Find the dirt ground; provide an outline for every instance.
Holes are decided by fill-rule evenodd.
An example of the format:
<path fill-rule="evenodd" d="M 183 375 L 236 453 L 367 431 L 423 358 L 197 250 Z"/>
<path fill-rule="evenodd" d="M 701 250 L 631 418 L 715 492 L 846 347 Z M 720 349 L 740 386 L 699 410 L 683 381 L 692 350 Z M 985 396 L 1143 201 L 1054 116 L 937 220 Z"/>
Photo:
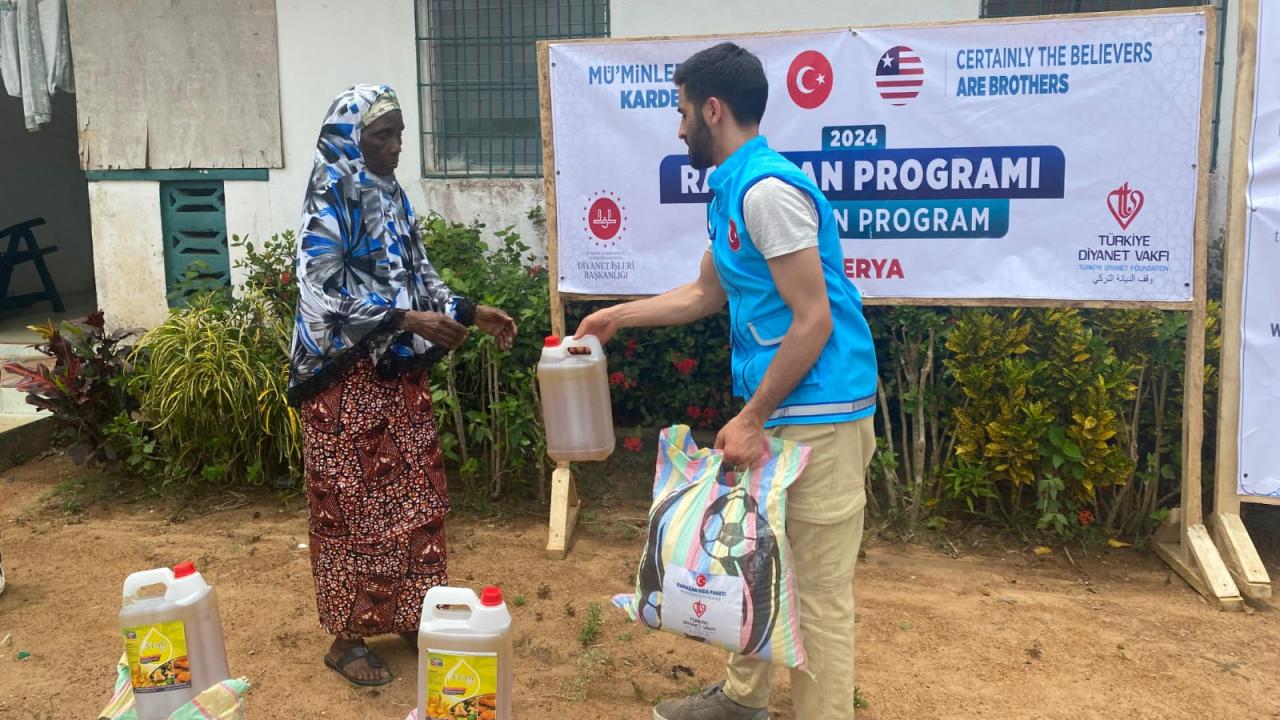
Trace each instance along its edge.
<path fill-rule="evenodd" d="M 906 544 L 871 540 L 858 575 L 857 685 L 869 704 L 858 716 L 865 720 L 952 718 L 1280 718 L 1280 613 L 1269 607 L 1233 615 L 1212 610 L 1153 555 L 1130 549 L 1035 558 L 1022 548 L 1002 546 L 988 536 L 965 536 Z M 254 687 L 248 704 L 250 718 L 404 718 L 416 698 L 415 657 L 403 641 L 388 637 L 372 643 L 399 675 L 393 684 L 378 690 L 353 689 L 319 663 L 328 641 L 316 622 L 308 560 L 305 505 L 270 496 L 227 503 L 228 509 L 177 519 L 162 505 L 118 502 L 79 508 L 73 496 L 52 493 L 55 486 L 87 473 L 64 458 L 51 456 L 0 474 L 0 530 L 10 587 L 0 598 L 0 641 L 11 633 L 12 644 L 0 649 L 0 719 L 93 718 L 108 699 L 121 646 L 115 623 L 122 580 L 130 572 L 192 559 L 217 588 L 233 672 L 250 677 Z M 649 704 L 721 679 L 723 654 L 713 649 L 635 626 L 608 604 L 611 595 L 628 590 L 639 553 L 648 479 L 638 472 L 616 482 L 628 491 L 596 499 L 567 562 L 544 559 L 545 521 L 539 508 L 484 518 L 460 513 L 448 522 L 454 584 L 503 586 L 515 618 L 517 652 L 515 709 L 518 718 L 650 718 Z M 1255 529 L 1271 576 L 1280 578 L 1280 522 L 1258 511 L 1246 519 Z M 592 602 L 604 608 L 598 639 L 584 648 L 578 638 Z M 772 707 L 774 718 L 791 718 L 786 673 L 778 672 Z"/>

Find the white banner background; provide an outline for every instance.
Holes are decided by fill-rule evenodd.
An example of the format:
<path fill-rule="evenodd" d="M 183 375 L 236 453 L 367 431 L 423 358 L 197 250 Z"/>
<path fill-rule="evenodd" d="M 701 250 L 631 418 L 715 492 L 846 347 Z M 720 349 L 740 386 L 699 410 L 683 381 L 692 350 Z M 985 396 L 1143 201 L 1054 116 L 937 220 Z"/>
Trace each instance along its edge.
<path fill-rule="evenodd" d="M 1280 265 L 1280 1 L 1259 0 L 1259 7 L 1253 129 L 1249 150 L 1249 177 L 1246 194 L 1246 262 L 1242 322 L 1243 340 L 1241 362 L 1241 403 L 1238 488 L 1241 495 L 1280 497 L 1280 337 L 1280 285 L 1275 274 Z"/>
<path fill-rule="evenodd" d="M 1191 301 L 1197 153 L 1206 23 L 1201 13 L 825 32 L 734 39 L 763 60 L 771 87 L 762 131 L 775 149 L 812 161 L 815 175 L 840 167 L 822 186 L 841 214 L 847 273 L 866 296 L 903 298 Z M 677 63 L 716 41 L 675 40 L 554 44 L 550 48 L 560 291 L 593 294 L 654 294 L 693 279 L 707 242 L 703 197 L 679 192 L 701 182 L 680 182 L 691 170 L 668 158 L 669 176 L 659 177 L 663 158 L 685 154 L 669 75 Z M 995 170 L 1029 155 L 1038 161 L 1040 193 L 1052 193 L 1056 165 L 1060 189 L 1055 197 L 1011 197 L 1002 188 L 981 199 L 965 191 L 872 191 L 874 180 L 853 193 L 856 158 L 896 160 L 889 169 L 903 169 L 903 159 L 971 157 L 977 182 L 980 157 L 992 157 Z M 882 97 L 878 81 L 912 82 L 923 84 L 883 90 L 917 90 L 915 98 Z M 922 74 L 876 75 L 888 57 L 888 66 L 924 69 Z M 992 69 L 994 55 L 1008 62 Z M 1026 95 L 1027 81 L 1041 92 Z"/>

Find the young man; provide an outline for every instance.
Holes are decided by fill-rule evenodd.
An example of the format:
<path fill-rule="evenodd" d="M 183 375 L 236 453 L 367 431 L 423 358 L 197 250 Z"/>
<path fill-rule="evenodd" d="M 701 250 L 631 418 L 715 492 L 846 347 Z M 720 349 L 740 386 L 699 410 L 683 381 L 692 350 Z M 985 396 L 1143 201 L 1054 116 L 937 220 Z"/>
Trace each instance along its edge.
<path fill-rule="evenodd" d="M 726 463 L 748 468 L 763 456 L 769 433 L 812 447 L 809 465 L 788 492 L 788 532 L 799 592 L 799 613 L 809 672 L 791 672 L 796 717 L 834 720 L 854 717 L 854 568 L 863 529 L 864 475 L 875 445 L 872 424 L 876 393 L 876 359 L 858 292 L 842 274 L 843 254 L 831 207 L 812 180 L 769 146 L 758 130 L 769 92 L 760 59 L 734 44 L 724 43 L 692 55 L 675 73 L 681 118 L 679 136 L 688 145 L 691 164 L 700 169 L 717 166 L 709 180 L 714 195 L 707 211 L 711 240 L 696 281 L 654 297 L 606 308 L 583 319 L 576 335 L 594 334 L 606 343 L 621 328 L 688 323 L 716 312 L 730 302 L 733 388 L 746 402 L 745 408 L 720 431 L 716 441 Z M 694 697 L 661 703 L 654 709 L 655 720 L 766 720 L 772 670 L 768 662 L 734 655 L 729 658 L 727 680 Z"/>

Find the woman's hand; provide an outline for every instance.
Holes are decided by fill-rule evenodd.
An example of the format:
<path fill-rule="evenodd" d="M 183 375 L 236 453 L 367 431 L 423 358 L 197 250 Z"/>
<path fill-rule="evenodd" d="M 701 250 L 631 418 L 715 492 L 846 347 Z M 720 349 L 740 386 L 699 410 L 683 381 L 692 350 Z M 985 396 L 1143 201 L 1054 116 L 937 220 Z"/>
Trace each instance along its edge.
<path fill-rule="evenodd" d="M 400 324 L 401 329 L 408 331 L 450 351 L 454 350 L 464 342 L 467 336 L 467 328 L 443 314 L 437 312 L 415 311 L 406 311 Z"/>
<path fill-rule="evenodd" d="M 484 305 L 477 305 L 475 312 L 475 323 L 482 331 L 495 338 L 499 348 L 505 351 L 510 350 L 517 334 L 517 325 L 509 315 L 500 309 Z"/>

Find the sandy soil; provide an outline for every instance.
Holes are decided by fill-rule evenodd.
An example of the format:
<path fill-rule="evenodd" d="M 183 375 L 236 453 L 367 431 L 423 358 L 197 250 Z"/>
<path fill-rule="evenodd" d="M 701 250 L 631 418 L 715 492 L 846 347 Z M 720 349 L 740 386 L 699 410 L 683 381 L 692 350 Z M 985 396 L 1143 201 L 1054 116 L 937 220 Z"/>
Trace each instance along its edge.
<path fill-rule="evenodd" d="M 858 717 L 877 720 L 937 718 L 1280 718 L 1280 614 L 1268 607 L 1236 615 L 1213 611 L 1154 556 L 1131 549 L 1092 554 L 1056 552 L 1044 560 L 986 537 L 963 536 L 935 546 L 871 541 L 856 584 L 859 606 L 857 683 L 869 705 Z M 218 590 L 233 672 L 248 676 L 255 685 L 248 706 L 251 718 L 404 718 L 416 695 L 414 655 L 403 641 L 389 637 L 373 642 L 400 677 L 382 690 L 352 689 L 319 663 L 327 642 L 316 621 L 308 562 L 305 505 L 269 497 L 242 500 L 245 506 L 178 519 L 158 504 L 106 503 L 82 509 L 52 489 L 87 472 L 60 457 L 29 462 L 0 476 L 0 530 L 10 587 L 0 598 L 0 640 L 11 633 L 12 645 L 0 649 L 0 718 L 92 718 L 108 699 L 121 644 L 115 626 L 121 582 L 132 571 L 193 559 Z M 544 560 L 545 524 L 538 508 L 486 518 L 462 513 L 448 521 L 455 584 L 499 584 L 514 602 L 518 654 L 515 706 L 519 718 L 648 718 L 650 703 L 721 679 L 721 652 L 633 625 L 607 604 L 611 594 L 627 591 L 640 548 L 646 478 L 637 472 L 614 480 L 626 491 L 595 500 L 569 561 Z M 1273 577 L 1280 576 L 1280 509 L 1248 516 Z M 592 602 L 605 608 L 598 639 L 584 649 L 578 637 Z M 773 699 L 774 718 L 791 718 L 786 676 L 779 672 Z"/>

